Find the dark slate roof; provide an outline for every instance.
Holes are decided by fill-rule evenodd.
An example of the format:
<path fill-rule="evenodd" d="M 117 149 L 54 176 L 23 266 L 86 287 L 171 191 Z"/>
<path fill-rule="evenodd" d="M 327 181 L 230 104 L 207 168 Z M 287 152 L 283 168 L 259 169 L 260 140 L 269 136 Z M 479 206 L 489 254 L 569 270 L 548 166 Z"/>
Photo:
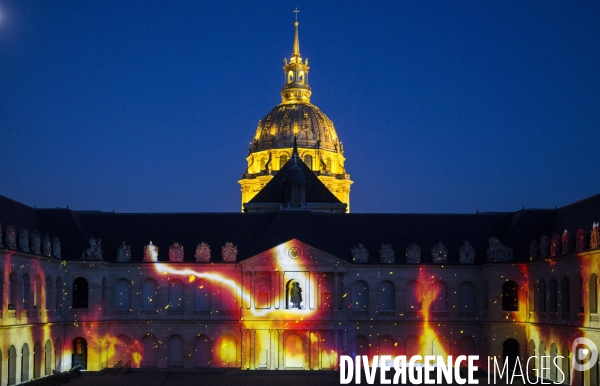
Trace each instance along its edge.
<path fill-rule="evenodd" d="M 485 263 L 489 237 L 498 237 L 502 243 L 514 249 L 514 261 L 528 261 L 530 239 L 538 239 L 542 234 L 561 233 L 566 228 L 574 235 L 580 226 L 589 234 L 593 221 L 600 221 L 600 194 L 555 210 L 522 210 L 511 213 L 445 214 L 339 214 L 312 212 L 281 211 L 262 213 L 175 213 L 137 214 L 75 211 L 67 209 L 35 209 L 4 197 L 0 196 L 0 221 L 3 225 L 1 236 L 5 246 L 5 232 L 7 224 L 14 224 L 17 229 L 26 228 L 32 233 L 36 231 L 60 237 L 64 259 L 79 259 L 83 250 L 89 248 L 89 237 L 101 238 L 105 260 L 115 261 L 117 249 L 124 240 L 131 246 L 133 261 L 142 261 L 143 247 L 151 241 L 159 247 L 159 260 L 168 261 L 168 249 L 175 241 L 185 246 L 185 261 L 194 261 L 195 248 L 201 241 L 211 245 L 212 261 L 221 261 L 221 247 L 230 241 L 238 247 L 238 260 L 244 260 L 294 238 L 347 261 L 351 261 L 350 249 L 362 242 L 368 250 L 371 263 L 378 263 L 381 244 L 392 244 L 395 252 L 396 263 L 406 262 L 405 249 L 414 242 L 421 247 L 422 263 L 432 262 L 430 250 L 440 240 L 449 251 L 449 264 L 458 264 L 458 250 L 467 239 L 476 249 L 475 261 L 479 264 Z"/>
<path fill-rule="evenodd" d="M 285 203 L 285 198 L 284 181 L 288 171 L 293 166 L 293 158 L 290 158 L 286 163 L 265 186 L 249 203 Z M 327 188 L 309 168 L 301 161 L 297 162 L 306 179 L 306 203 L 314 202 L 323 203 L 332 203 L 341 204 L 341 201 L 332 193 Z"/>

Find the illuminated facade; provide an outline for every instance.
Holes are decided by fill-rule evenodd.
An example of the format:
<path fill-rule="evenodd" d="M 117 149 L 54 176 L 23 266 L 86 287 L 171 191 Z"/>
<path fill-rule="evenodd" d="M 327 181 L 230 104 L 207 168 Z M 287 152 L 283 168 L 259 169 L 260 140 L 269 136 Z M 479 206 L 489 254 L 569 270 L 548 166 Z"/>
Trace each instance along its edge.
<path fill-rule="evenodd" d="M 308 59 L 303 60 L 300 55 L 298 31 L 298 24 L 296 20 L 293 52 L 290 61 L 284 60 L 284 85 L 281 90 L 282 102 L 271 110 L 264 119 L 260 120 L 252 141 L 249 146 L 249 154 L 247 158 L 247 168 L 240 181 L 242 197 L 242 206 L 253 198 L 273 177 L 291 157 L 294 136 L 298 137 L 298 148 L 300 157 L 325 185 L 341 202 L 346 204 L 349 211 L 351 177 L 346 172 L 343 144 L 339 139 L 332 121 L 316 106 L 310 103 L 311 89 L 308 83 Z"/>

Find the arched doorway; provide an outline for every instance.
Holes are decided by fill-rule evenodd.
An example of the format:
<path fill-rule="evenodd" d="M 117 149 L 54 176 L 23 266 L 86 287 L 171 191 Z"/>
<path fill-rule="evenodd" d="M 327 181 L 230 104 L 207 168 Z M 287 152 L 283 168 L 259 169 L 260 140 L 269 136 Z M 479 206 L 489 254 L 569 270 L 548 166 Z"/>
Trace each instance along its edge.
<path fill-rule="evenodd" d="M 287 337 L 285 341 L 285 367 L 299 369 L 304 368 L 304 352 L 303 341 L 299 336 L 294 334 Z"/>
<path fill-rule="evenodd" d="M 211 352 L 210 341 L 208 337 L 203 334 L 195 339 L 194 346 L 194 367 L 206 367 L 210 366 L 211 360 Z"/>
<path fill-rule="evenodd" d="M 44 359 L 45 375 L 51 375 L 52 365 L 52 344 L 50 340 L 47 340 L 45 347 Z"/>
<path fill-rule="evenodd" d="M 237 343 L 234 337 L 227 335 L 220 338 L 217 342 L 216 347 L 218 351 L 219 358 L 218 362 L 219 366 L 224 367 L 237 367 Z"/>
<path fill-rule="evenodd" d="M 130 361 L 130 339 L 126 336 L 120 334 L 117 338 L 117 343 L 115 348 L 114 367 L 120 367 L 116 365 L 124 366 Z"/>
<path fill-rule="evenodd" d="M 16 349 L 12 344 L 9 349 L 8 362 L 8 385 L 15 385 L 16 383 L 16 362 L 17 358 Z"/>
<path fill-rule="evenodd" d="M 87 369 L 87 344 L 86 340 L 80 337 L 76 337 L 72 342 L 72 367 L 81 366 L 82 371 Z"/>
<path fill-rule="evenodd" d="M 30 355 L 29 346 L 25 343 L 22 348 L 21 369 L 21 382 L 25 382 L 30 380 Z"/>
<path fill-rule="evenodd" d="M 367 355 L 369 354 L 368 345 L 368 341 L 365 336 L 357 335 L 355 339 L 355 356 Z"/>
<path fill-rule="evenodd" d="M 74 280 L 73 284 L 72 293 L 72 309 L 88 309 L 88 283 L 86 279 L 82 277 L 79 277 Z"/>
<path fill-rule="evenodd" d="M 34 345 L 34 349 L 33 358 L 34 362 L 33 377 L 35 379 L 40 377 L 41 376 L 42 364 L 42 350 L 41 345 L 38 340 Z"/>
<path fill-rule="evenodd" d="M 168 367 L 183 367 L 183 340 L 179 335 L 174 335 L 169 338 L 168 345 L 168 364 L 167 362 Z"/>
<path fill-rule="evenodd" d="M 157 356 L 156 351 L 158 347 L 156 343 L 156 339 L 151 335 L 147 335 L 142 339 L 143 351 L 143 359 L 141 363 L 141 367 L 156 367 L 157 363 Z"/>
<path fill-rule="evenodd" d="M 504 340 L 502 347 L 502 352 L 503 362 L 508 361 L 508 368 L 511 374 L 513 370 L 518 357 L 519 357 L 519 345 L 518 341 L 512 338 Z"/>

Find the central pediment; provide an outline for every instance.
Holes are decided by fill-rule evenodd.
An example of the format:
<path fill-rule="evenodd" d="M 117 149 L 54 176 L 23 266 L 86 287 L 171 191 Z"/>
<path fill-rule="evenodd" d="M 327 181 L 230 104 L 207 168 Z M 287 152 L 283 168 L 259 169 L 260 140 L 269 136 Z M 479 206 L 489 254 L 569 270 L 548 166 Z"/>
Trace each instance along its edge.
<path fill-rule="evenodd" d="M 341 259 L 335 257 L 323 251 L 302 242 L 296 239 L 292 239 L 243 261 L 240 263 L 243 270 L 254 270 L 258 267 L 270 270 L 305 270 L 309 267 L 313 268 L 320 267 L 335 267 L 345 270 L 349 263 Z"/>

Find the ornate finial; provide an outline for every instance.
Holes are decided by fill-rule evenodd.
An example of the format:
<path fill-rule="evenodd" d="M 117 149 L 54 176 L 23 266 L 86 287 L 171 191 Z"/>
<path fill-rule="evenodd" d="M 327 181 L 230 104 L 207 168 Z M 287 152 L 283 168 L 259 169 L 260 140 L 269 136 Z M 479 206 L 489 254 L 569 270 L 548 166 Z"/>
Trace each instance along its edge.
<path fill-rule="evenodd" d="M 297 18 L 299 10 L 295 9 L 297 10 L 292 11 L 295 13 L 296 19 L 294 23 L 295 29 L 294 45 L 293 50 L 293 57 L 300 57 L 299 40 L 298 28 L 299 22 L 298 24 Z"/>
<path fill-rule="evenodd" d="M 310 101 L 311 92 L 307 79 L 309 68 L 307 59 L 304 63 L 300 55 L 299 40 L 299 34 L 298 29 L 299 23 L 297 20 L 297 14 L 299 10 L 295 9 L 296 17 L 296 21 L 294 22 L 295 30 L 293 52 L 289 63 L 285 58 L 283 68 L 284 72 L 285 82 L 281 92 L 283 103 L 309 103 Z"/>

